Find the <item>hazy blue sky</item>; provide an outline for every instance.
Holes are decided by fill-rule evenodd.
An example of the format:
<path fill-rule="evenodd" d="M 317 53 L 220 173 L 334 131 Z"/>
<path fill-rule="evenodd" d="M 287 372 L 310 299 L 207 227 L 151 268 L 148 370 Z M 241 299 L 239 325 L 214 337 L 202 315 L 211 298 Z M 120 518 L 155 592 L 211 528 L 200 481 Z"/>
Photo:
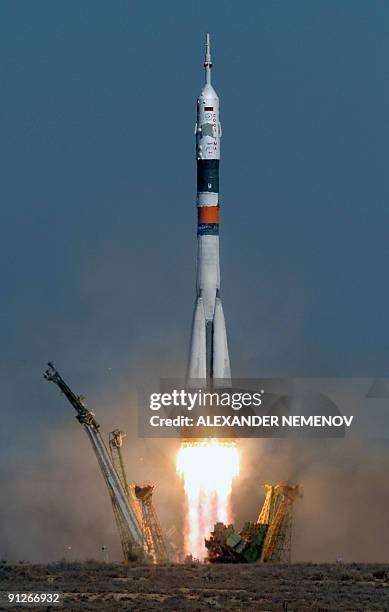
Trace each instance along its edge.
<path fill-rule="evenodd" d="M 45 444 L 52 429 L 71 421 L 70 408 L 40 376 L 45 363 L 51 358 L 76 389 L 87 394 L 104 422 L 111 424 L 110 403 L 127 396 L 142 373 L 175 375 L 184 373 L 194 299 L 196 234 L 194 137 L 195 103 L 203 81 L 203 47 L 206 30 L 212 35 L 215 87 L 221 99 L 222 143 L 221 182 L 221 236 L 222 294 L 229 335 L 232 369 L 237 376 L 307 375 L 348 376 L 388 375 L 389 369 L 388 315 L 389 207 L 388 143 L 389 139 L 389 2 L 359 0 L 208 2 L 3 1 L 0 5 L 0 122 L 1 272 L 0 370 L 2 393 L 0 448 L 11 461 L 16 450 L 23 458 L 32 447 Z"/>
<path fill-rule="evenodd" d="M 45 412 L 50 392 L 40 380 L 41 367 L 49 357 L 88 388 L 94 380 L 103 390 L 116 385 L 116 378 L 160 362 L 184 369 L 194 297 L 195 268 L 195 176 L 194 143 L 195 101 L 203 80 L 203 36 L 208 29 L 212 35 L 215 86 L 220 96 L 223 129 L 221 179 L 222 209 L 221 241 L 222 289 L 230 339 L 232 367 L 235 375 L 363 375 L 386 374 L 389 369 L 387 261 L 389 257 L 389 175 L 387 171 L 389 79 L 389 5 L 382 2 L 214 2 L 207 4 L 174 2 L 3 2 L 0 7 L 2 220 L 1 227 L 2 293 L 1 320 L 1 369 L 7 403 L 33 422 Z"/>

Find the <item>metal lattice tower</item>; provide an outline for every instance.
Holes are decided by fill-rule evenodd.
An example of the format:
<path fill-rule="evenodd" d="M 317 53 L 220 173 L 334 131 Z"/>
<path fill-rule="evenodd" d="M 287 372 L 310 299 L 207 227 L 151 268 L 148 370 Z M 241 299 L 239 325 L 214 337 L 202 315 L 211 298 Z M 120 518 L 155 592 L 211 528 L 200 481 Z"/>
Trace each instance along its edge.
<path fill-rule="evenodd" d="M 274 512 L 274 485 L 266 484 L 264 486 L 266 493 L 265 500 L 260 513 L 257 520 L 257 524 L 262 524 L 269 525 L 271 521 L 272 515 Z"/>
<path fill-rule="evenodd" d="M 285 562 L 289 563 L 291 560 L 291 542 L 293 511 L 293 501 L 302 494 L 299 485 L 292 485 L 281 483 L 274 486 L 270 485 L 265 485 L 267 493 L 264 505 L 257 521 L 269 525 L 261 556 L 261 561 L 266 562 Z"/>
<path fill-rule="evenodd" d="M 75 394 L 64 381 L 51 362 L 44 374 L 45 379 L 55 383 L 64 394 L 76 411 L 76 418 L 83 426 L 89 438 L 98 461 L 99 466 L 109 493 L 119 533 L 125 561 L 145 558 L 144 538 L 140 524 L 119 476 L 114 466 L 109 453 L 100 432 L 100 426 L 95 417 L 94 413 L 86 409 L 84 398 Z"/>
<path fill-rule="evenodd" d="M 132 497 L 137 500 L 139 507 L 139 512 L 141 516 L 143 532 L 144 532 L 146 543 L 149 553 L 153 556 L 155 563 L 165 563 L 169 561 L 169 557 L 166 546 L 162 530 L 152 501 L 152 497 L 154 486 L 152 485 L 139 486 L 135 484 L 131 484 L 129 488 Z"/>
<path fill-rule="evenodd" d="M 110 432 L 109 437 L 109 444 L 110 452 L 113 464 L 119 477 L 124 490 L 126 493 L 127 497 L 129 497 L 128 490 L 128 486 L 125 469 L 122 457 L 121 450 L 120 450 L 123 444 L 123 439 L 126 435 L 126 433 L 118 429 L 113 430 L 115 431 Z"/>
<path fill-rule="evenodd" d="M 163 563 L 169 561 L 167 550 L 164 539 L 162 530 L 154 507 L 152 501 L 153 485 L 148 485 L 141 487 L 134 484 L 128 485 L 123 459 L 122 452 L 123 440 L 126 434 L 122 431 L 116 429 L 109 434 L 109 443 L 111 455 L 113 463 L 131 504 L 136 514 L 138 521 L 142 528 L 145 545 L 149 555 L 153 558 L 154 563 Z"/>

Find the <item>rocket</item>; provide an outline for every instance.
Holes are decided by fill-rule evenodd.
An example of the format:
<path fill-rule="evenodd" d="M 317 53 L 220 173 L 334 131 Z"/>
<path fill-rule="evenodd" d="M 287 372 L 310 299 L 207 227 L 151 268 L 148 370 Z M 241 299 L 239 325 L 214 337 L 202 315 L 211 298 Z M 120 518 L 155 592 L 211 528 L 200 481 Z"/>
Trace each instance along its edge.
<path fill-rule="evenodd" d="M 211 81 L 212 64 L 209 33 L 206 37 L 205 70 L 205 83 L 197 100 L 197 121 L 195 126 L 197 175 L 197 268 L 196 299 L 193 317 L 187 373 L 188 384 L 191 381 L 202 382 L 207 386 L 228 386 L 231 374 L 225 322 L 220 292 L 219 237 L 219 174 L 221 127 L 219 119 L 219 99 Z"/>

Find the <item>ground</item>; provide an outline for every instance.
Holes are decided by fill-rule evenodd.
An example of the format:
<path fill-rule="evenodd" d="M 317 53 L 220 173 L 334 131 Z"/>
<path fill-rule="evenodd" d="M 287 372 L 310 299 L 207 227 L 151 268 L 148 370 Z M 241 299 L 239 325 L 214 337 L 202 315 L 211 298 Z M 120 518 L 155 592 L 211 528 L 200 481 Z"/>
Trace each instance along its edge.
<path fill-rule="evenodd" d="M 210 565 L 193 563 L 181 565 L 151 566 L 108 564 L 93 561 L 84 563 L 67 563 L 63 562 L 41 565 L 0 563 L 0 590 L 25 591 L 59 590 L 64 592 L 64 610 L 165 610 L 170 611 L 219 609 L 224 611 L 241 609 L 260 611 L 275 610 L 300 611 L 311 610 L 319 612 L 338 610 L 354 611 L 389 610 L 389 564 L 346 564 L 236 565 Z M 18 611 L 25 608 L 11 608 Z"/>

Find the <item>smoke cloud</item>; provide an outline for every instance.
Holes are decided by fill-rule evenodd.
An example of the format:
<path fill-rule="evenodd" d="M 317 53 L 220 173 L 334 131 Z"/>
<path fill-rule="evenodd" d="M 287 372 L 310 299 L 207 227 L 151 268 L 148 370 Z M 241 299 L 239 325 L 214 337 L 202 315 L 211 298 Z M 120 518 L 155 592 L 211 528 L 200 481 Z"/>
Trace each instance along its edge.
<path fill-rule="evenodd" d="M 233 487 L 232 499 L 235 525 L 240 528 L 245 521 L 257 519 L 264 497 L 262 484 L 288 480 L 301 485 L 303 496 L 294 504 L 293 561 L 333 561 L 337 559 L 381 562 L 386 560 L 388 541 L 386 527 L 389 489 L 386 484 L 389 462 L 387 448 L 382 444 L 371 445 L 356 436 L 343 439 L 329 440 L 258 439 L 238 441 L 241 458 L 241 472 Z M 121 551 L 108 494 L 87 437 L 77 421 L 72 422 L 72 410 L 63 397 L 57 395 L 54 399 L 58 410 L 67 411 L 68 423 L 51 430 L 37 452 L 26 461 L 15 460 L 0 472 L 2 499 L 0 521 L 0 557 L 15 561 L 20 559 L 43 562 L 64 557 L 70 559 L 100 558 L 102 544 L 107 546 L 111 560 L 121 560 Z M 158 514 L 165 530 L 175 525 L 179 535 L 182 530 L 184 497 L 182 484 L 175 471 L 175 460 L 178 444 L 177 440 L 140 439 L 135 436 L 136 414 L 129 412 L 127 400 L 107 412 L 101 411 L 104 431 L 119 427 L 128 431 L 123 451 L 129 481 L 141 483 L 150 482 L 156 485 L 154 497 Z"/>
<path fill-rule="evenodd" d="M 292 556 L 293 561 L 334 562 L 338 559 L 349 561 L 384 562 L 387 558 L 388 538 L 386 526 L 389 491 L 385 475 L 389 467 L 389 460 L 387 448 L 376 445 L 375 449 L 359 440 L 346 439 L 336 440 L 265 440 L 245 441 L 241 442 L 242 460 L 242 476 L 234 489 L 235 513 L 238 527 L 246 520 L 257 519 L 263 498 L 262 484 L 288 480 L 301 485 L 303 496 L 294 502 L 294 514 Z"/>

